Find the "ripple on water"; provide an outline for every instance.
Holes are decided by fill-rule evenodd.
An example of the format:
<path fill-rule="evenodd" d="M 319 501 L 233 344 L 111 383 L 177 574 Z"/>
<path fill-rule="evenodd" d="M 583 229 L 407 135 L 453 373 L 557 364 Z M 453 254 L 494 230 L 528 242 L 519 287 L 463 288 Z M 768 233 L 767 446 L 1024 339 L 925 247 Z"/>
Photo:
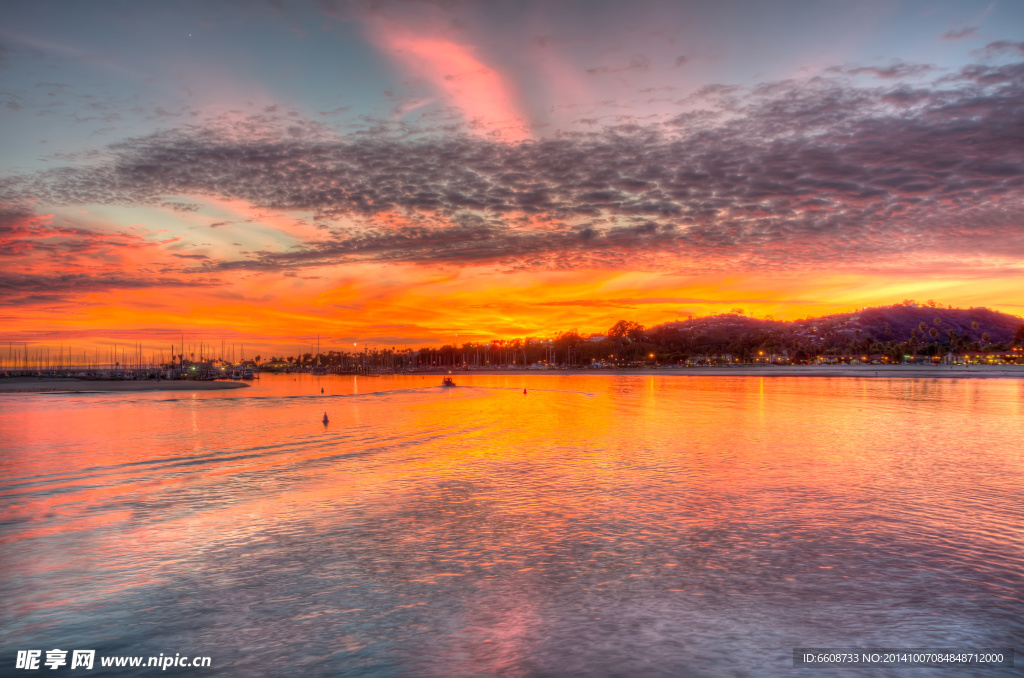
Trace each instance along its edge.
<path fill-rule="evenodd" d="M 1022 475 L 1020 386 L 1017 382 L 571 376 L 470 374 L 448 393 L 419 378 L 261 380 L 245 397 L 217 392 L 195 397 L 78 395 L 9 399 L 0 413 L 0 546 L 3 550 L 3 644 L 10 647 L 90 647 L 107 654 L 187 653 L 214 657 L 214 674 L 391 675 L 789 675 L 794 646 L 1020 646 L 1024 636 L 1024 515 L 1016 480 Z"/>

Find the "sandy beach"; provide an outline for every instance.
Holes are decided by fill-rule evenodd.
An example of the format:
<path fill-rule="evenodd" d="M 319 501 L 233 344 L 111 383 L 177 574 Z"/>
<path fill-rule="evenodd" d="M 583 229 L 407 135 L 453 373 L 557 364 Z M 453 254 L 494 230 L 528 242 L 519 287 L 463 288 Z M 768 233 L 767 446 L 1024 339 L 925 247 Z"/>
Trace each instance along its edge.
<path fill-rule="evenodd" d="M 92 380 L 68 378 L 48 378 L 17 377 L 0 379 L 0 393 L 39 393 L 52 392 L 81 393 L 114 392 L 171 391 L 207 391 L 246 388 L 250 385 L 242 382 L 215 381 L 127 380 Z"/>

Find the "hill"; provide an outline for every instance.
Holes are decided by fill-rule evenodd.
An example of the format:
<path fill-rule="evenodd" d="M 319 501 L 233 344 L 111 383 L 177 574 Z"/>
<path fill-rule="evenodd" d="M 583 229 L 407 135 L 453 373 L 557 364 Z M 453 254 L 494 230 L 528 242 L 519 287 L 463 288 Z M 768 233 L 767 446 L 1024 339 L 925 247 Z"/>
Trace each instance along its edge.
<path fill-rule="evenodd" d="M 762 320 L 732 313 L 668 323 L 647 329 L 644 337 L 659 350 L 682 354 L 727 352 L 745 356 L 758 351 L 785 352 L 796 357 L 827 353 L 866 353 L 900 355 L 907 353 L 933 355 L 949 352 L 1006 350 L 1013 345 L 1020 346 L 1024 323 L 1019 317 L 985 308 L 958 309 L 903 304 L 891 306 L 866 308 L 854 312 L 790 321 Z"/>
<path fill-rule="evenodd" d="M 1021 318 L 985 308 L 954 309 L 923 306 L 894 305 L 894 306 L 867 308 L 858 312 L 828 316 L 811 320 L 797 321 L 796 325 L 819 325 L 841 332 L 860 331 L 863 335 L 879 341 L 908 340 L 915 328 L 921 333 L 921 323 L 925 325 L 925 334 L 934 327 L 941 336 L 951 331 L 970 341 L 982 340 L 988 334 L 988 343 L 1010 343 L 1022 322 Z"/>

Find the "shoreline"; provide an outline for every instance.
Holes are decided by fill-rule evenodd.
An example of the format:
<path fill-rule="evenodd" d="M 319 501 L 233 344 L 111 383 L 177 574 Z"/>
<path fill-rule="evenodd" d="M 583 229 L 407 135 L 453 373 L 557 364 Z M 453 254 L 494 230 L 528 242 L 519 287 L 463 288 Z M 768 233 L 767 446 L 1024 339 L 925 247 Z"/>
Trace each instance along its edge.
<path fill-rule="evenodd" d="M 1024 379 L 1024 365 L 977 365 L 973 366 L 887 365 L 832 366 L 824 365 L 767 365 L 763 366 L 669 368 L 533 370 L 444 370 L 404 373 L 404 376 L 451 376 L 455 378 L 476 375 L 515 376 L 532 375 L 551 376 L 572 375 L 647 376 L 682 377 L 816 377 L 865 378 L 988 379 L 993 378 Z"/>
<path fill-rule="evenodd" d="M 93 380 L 70 378 L 59 378 L 16 377 L 0 379 L 0 394 L 9 393 L 81 393 L 126 392 L 181 391 L 212 391 L 248 388 L 249 384 L 241 382 L 172 380 Z"/>
<path fill-rule="evenodd" d="M 765 377 L 899 379 L 1024 379 L 1024 365 L 988 365 L 964 366 L 895 365 L 823 366 L 818 365 L 748 366 L 729 366 L 680 368 L 509 370 L 443 370 L 377 375 L 311 375 L 320 378 L 353 377 L 375 378 L 392 376 L 433 378 L 451 375 L 455 380 L 475 376 L 584 376 L 655 377 Z M 218 391 L 249 388 L 252 384 L 236 381 L 144 380 L 93 380 L 70 378 L 13 377 L 0 379 L 0 394 L 52 393 L 120 393 L 165 391 L 188 392 Z"/>

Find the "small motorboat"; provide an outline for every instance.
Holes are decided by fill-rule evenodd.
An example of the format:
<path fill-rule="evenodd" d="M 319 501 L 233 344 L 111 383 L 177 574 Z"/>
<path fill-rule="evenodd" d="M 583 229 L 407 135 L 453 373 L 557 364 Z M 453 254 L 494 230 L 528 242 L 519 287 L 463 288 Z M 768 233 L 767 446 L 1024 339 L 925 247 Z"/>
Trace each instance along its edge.
<path fill-rule="evenodd" d="M 456 384 L 451 377 L 444 377 L 441 386 L 444 387 L 455 387 Z"/>

